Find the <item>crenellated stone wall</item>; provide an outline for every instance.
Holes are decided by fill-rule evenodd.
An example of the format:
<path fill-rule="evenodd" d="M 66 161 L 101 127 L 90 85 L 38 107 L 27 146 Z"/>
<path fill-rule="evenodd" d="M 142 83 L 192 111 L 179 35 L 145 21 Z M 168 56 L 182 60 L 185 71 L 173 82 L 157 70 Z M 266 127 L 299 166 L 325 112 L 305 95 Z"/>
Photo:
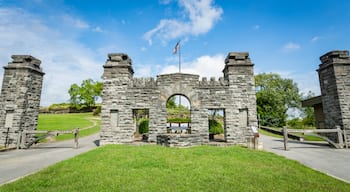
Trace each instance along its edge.
<path fill-rule="evenodd" d="M 133 142 L 134 129 L 133 126 L 133 110 L 138 109 L 145 109 L 149 110 L 149 142 L 156 142 L 159 135 L 166 135 L 166 119 L 167 115 L 166 104 L 169 98 L 175 95 L 184 95 L 190 102 L 191 108 L 191 133 L 178 140 L 187 140 L 194 145 L 209 143 L 208 110 L 213 109 L 223 109 L 225 114 L 225 140 L 230 143 L 237 144 L 242 144 L 246 142 L 247 138 L 252 137 L 250 126 L 257 126 L 257 120 L 253 66 L 248 53 L 235 53 L 233 52 L 228 54 L 223 72 L 223 76 L 217 80 L 214 78 L 203 78 L 199 81 L 199 75 L 192 74 L 178 73 L 158 75 L 156 79 L 152 78 L 134 78 L 131 59 L 125 54 L 109 54 L 105 65 L 103 78 L 104 82 L 102 110 L 101 145 L 112 143 L 126 143 Z M 172 139 L 182 136 L 177 136 Z"/>
<path fill-rule="evenodd" d="M 40 67 L 41 61 L 29 55 L 12 55 L 12 62 L 9 62 L 7 66 L 4 67 L 4 75 L 1 92 L 0 101 L 0 145 L 9 146 L 15 146 L 17 143 L 18 134 L 17 132 L 21 130 L 35 130 L 37 126 L 38 117 L 43 78 L 44 74 Z"/>

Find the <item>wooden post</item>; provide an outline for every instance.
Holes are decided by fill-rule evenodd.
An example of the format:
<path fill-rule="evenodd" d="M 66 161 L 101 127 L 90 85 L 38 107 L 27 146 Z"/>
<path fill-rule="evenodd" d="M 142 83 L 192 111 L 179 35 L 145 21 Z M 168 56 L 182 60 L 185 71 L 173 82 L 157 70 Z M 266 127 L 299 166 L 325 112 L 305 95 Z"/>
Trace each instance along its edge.
<path fill-rule="evenodd" d="M 288 131 L 286 126 L 283 127 L 284 142 L 284 150 L 289 150 L 287 145 L 288 141 Z"/>
<path fill-rule="evenodd" d="M 75 147 L 77 150 L 78 146 L 78 140 L 79 132 L 79 128 L 76 128 L 76 130 L 75 128 L 73 132 L 74 136 Z"/>
<path fill-rule="evenodd" d="M 348 149 L 349 145 L 348 147 L 347 134 L 345 128 L 344 128 L 343 132 L 345 144 L 345 148 Z"/>
<path fill-rule="evenodd" d="M 23 130 L 22 133 L 20 145 L 20 148 L 23 149 L 25 148 L 25 145 L 27 134 L 26 130 Z"/>
<path fill-rule="evenodd" d="M 9 143 L 8 141 L 9 139 L 9 132 L 10 128 L 8 126 L 5 139 L 5 147 L 6 149 Z"/>
<path fill-rule="evenodd" d="M 22 134 L 22 130 L 20 130 L 19 132 L 18 130 L 17 144 L 16 148 L 17 147 L 18 150 L 20 147 L 21 140 Z"/>
<path fill-rule="evenodd" d="M 253 144 L 254 150 L 257 150 L 258 148 L 259 135 L 258 128 L 254 126 L 251 126 L 251 129 L 253 133 Z"/>
<path fill-rule="evenodd" d="M 338 139 L 339 147 L 342 148 L 344 147 L 343 139 L 342 134 L 342 130 L 341 132 L 340 126 L 337 125 L 336 127 L 337 131 Z"/>

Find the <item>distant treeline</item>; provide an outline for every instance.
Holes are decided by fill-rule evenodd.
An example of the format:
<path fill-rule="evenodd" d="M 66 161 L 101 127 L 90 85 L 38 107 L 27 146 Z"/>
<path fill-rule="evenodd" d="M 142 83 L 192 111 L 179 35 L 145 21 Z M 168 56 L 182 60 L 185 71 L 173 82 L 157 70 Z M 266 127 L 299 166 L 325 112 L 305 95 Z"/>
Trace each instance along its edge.
<path fill-rule="evenodd" d="M 72 105 L 69 103 L 61 103 L 59 104 L 53 104 L 48 107 L 40 107 L 40 113 L 58 114 L 67 113 L 76 113 L 93 112 L 95 116 L 96 115 L 100 115 L 99 114 L 101 111 L 101 104 L 96 104 L 95 106 L 89 107 L 81 107 L 77 108 L 76 106 Z"/>

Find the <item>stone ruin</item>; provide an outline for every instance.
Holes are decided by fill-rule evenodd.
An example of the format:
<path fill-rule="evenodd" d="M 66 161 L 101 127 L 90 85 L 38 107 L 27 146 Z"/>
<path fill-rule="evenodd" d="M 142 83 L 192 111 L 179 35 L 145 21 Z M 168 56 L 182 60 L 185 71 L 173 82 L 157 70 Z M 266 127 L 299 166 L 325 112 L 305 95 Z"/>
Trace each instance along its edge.
<path fill-rule="evenodd" d="M 245 144 L 247 140 L 252 138 L 253 134 L 251 127 L 257 126 L 256 109 L 256 101 L 254 81 L 253 64 L 250 60 L 248 53 L 234 53 L 228 53 L 223 71 L 223 76 L 216 81 L 214 77 L 209 80 L 204 77 L 200 80 L 198 75 L 192 74 L 178 73 L 159 75 L 155 78 L 133 78 L 132 60 L 125 53 L 109 54 L 105 64 L 103 77 L 104 81 L 103 98 L 101 117 L 102 121 L 100 136 L 101 136 L 101 145 L 117 143 L 129 143 L 134 141 L 134 135 L 135 131 L 133 115 L 133 110 L 144 109 L 149 110 L 149 129 L 148 142 L 156 142 L 170 146 L 185 146 L 205 144 L 209 142 L 208 110 L 219 109 L 224 111 L 224 140 L 230 144 Z M 44 73 L 40 67 L 41 61 L 29 55 L 13 55 L 12 60 L 4 69 L 4 75 L 0 98 L 0 145 L 7 147 L 16 146 L 19 132 L 25 130 L 35 130 L 37 126 L 41 92 Z M 315 106 L 317 128 L 333 128 L 340 126 L 349 142 L 350 139 L 350 110 L 349 106 L 350 84 L 350 57 L 348 51 L 332 51 L 320 57 L 321 63 L 318 70 L 322 95 L 303 102 L 304 106 Z M 167 115 L 166 102 L 174 95 L 183 95 L 190 101 L 191 121 L 191 134 L 167 134 Z"/>
<path fill-rule="evenodd" d="M 14 147 L 17 143 L 19 131 L 24 130 L 35 130 L 37 126 L 39 109 L 40 107 L 40 100 L 44 73 L 40 67 L 41 61 L 29 55 L 12 55 L 13 61 L 8 63 L 8 65 L 4 67 L 4 75 L 1 92 L 0 101 L 0 145 L 7 147 Z M 32 139 L 34 136 L 33 134 L 28 140 Z"/>
<path fill-rule="evenodd" d="M 215 109 L 219 109 L 223 110 L 225 115 L 224 122 L 224 139 L 227 143 L 236 144 L 246 144 L 247 140 L 253 136 L 251 126 L 257 126 L 256 98 L 255 89 L 253 65 L 247 52 L 230 52 L 226 58 L 222 76 L 216 81 L 215 78 L 199 80 L 199 75 L 192 74 L 178 73 L 158 75 L 156 79 L 152 78 L 133 78 L 134 71 L 132 66 L 132 62 L 128 55 L 122 53 L 110 54 L 104 66 L 103 81 L 103 87 L 102 110 L 101 114 L 102 122 L 100 136 L 100 145 L 110 144 L 129 143 L 134 142 L 134 135 L 135 131 L 134 127 L 133 110 L 144 109 L 149 111 L 149 127 L 148 142 L 156 142 L 170 146 L 187 146 L 204 144 L 209 142 L 208 110 Z M 191 134 L 167 134 L 167 113 L 166 104 L 169 98 L 175 95 L 181 95 L 187 98 L 190 102 L 191 130 Z"/>

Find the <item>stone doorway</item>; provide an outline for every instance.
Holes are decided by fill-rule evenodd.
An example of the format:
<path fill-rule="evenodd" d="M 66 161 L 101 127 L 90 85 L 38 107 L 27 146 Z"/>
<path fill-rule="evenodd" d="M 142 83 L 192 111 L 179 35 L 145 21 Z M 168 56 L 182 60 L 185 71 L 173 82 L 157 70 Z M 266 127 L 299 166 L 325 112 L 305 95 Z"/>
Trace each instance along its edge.
<path fill-rule="evenodd" d="M 146 141 L 148 140 L 149 126 L 149 109 L 133 109 L 133 115 L 134 133 L 134 141 Z"/>
<path fill-rule="evenodd" d="M 209 133 L 209 139 L 210 141 L 219 142 L 226 142 L 226 124 L 225 109 L 209 109 L 208 111 L 208 115 Z"/>
<path fill-rule="evenodd" d="M 185 96 L 180 94 L 176 94 L 168 98 L 166 105 L 167 111 L 167 133 L 174 134 L 190 134 L 191 132 L 191 107 L 189 99 Z"/>

